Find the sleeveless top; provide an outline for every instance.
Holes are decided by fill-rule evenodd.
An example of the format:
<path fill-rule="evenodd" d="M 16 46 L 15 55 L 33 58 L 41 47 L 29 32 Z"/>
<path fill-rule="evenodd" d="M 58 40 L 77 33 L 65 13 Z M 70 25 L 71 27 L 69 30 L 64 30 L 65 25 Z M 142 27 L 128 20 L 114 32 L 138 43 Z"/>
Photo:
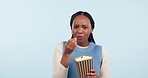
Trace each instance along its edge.
<path fill-rule="evenodd" d="M 76 67 L 75 61 L 74 58 L 80 56 L 92 56 L 93 58 L 93 70 L 94 68 L 98 76 L 99 74 L 100 76 L 101 71 L 102 57 L 102 46 L 94 44 L 93 42 L 90 42 L 90 45 L 86 48 L 81 48 L 77 46 L 75 48 L 71 54 L 70 56 L 69 65 L 68 73 L 67 78 L 78 78 L 78 73 Z M 66 42 L 67 41 L 63 41 L 63 50 L 64 50 Z"/>

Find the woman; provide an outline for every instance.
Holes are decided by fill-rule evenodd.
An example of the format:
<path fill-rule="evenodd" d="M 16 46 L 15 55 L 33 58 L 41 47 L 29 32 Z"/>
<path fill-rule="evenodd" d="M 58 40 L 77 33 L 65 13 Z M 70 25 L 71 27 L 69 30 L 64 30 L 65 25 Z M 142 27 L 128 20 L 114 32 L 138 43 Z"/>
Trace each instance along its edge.
<path fill-rule="evenodd" d="M 94 25 L 94 21 L 92 17 L 89 13 L 81 11 L 79 11 L 72 15 L 70 22 L 70 26 L 72 31 L 72 35 L 71 39 L 70 39 L 66 42 L 62 42 L 56 45 L 54 54 L 53 59 L 53 78 L 78 78 L 78 74 L 76 68 L 76 66 L 74 60 L 75 57 L 85 55 L 92 56 L 93 58 L 93 69 L 89 72 L 87 73 L 86 78 L 109 78 L 109 60 L 107 51 L 100 46 L 101 45 L 96 45 L 93 36 L 92 31 L 93 33 Z"/>

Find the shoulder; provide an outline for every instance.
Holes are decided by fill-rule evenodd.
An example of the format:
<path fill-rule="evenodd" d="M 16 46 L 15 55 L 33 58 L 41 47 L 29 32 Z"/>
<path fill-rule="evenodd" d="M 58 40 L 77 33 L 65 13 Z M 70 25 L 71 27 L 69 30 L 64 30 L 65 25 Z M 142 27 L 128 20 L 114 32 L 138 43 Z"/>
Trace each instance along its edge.
<path fill-rule="evenodd" d="M 104 57 L 109 55 L 107 49 L 103 47 L 101 46 L 103 45 L 98 44 L 100 45 L 97 44 L 93 44 L 102 49 L 102 56 Z"/>
<path fill-rule="evenodd" d="M 109 56 L 108 50 L 105 48 L 101 46 L 103 45 L 93 44 L 97 46 L 95 47 L 99 47 L 99 50 L 101 47 L 102 51 L 102 58 L 108 58 Z"/>
<path fill-rule="evenodd" d="M 108 50 L 106 48 L 102 48 L 102 57 L 104 58 L 108 58 L 109 56 Z"/>
<path fill-rule="evenodd" d="M 57 49 L 61 51 L 63 46 L 63 42 L 60 42 L 56 44 L 55 49 Z"/>
<path fill-rule="evenodd" d="M 108 53 L 107 49 L 103 47 L 103 46 L 99 44 L 100 45 L 96 44 L 93 43 L 93 44 L 95 47 L 96 48 L 102 51 L 102 57 L 105 58 L 103 57 L 108 57 L 109 54 Z"/>
<path fill-rule="evenodd" d="M 90 45 L 96 48 L 97 49 L 102 49 L 102 46 L 94 43 L 92 41 Z"/>

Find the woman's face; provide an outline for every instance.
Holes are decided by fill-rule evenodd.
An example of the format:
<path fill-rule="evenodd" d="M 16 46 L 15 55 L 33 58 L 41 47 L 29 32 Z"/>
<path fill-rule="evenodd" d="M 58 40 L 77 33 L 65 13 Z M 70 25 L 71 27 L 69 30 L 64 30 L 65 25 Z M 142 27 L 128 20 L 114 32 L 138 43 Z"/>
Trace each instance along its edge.
<path fill-rule="evenodd" d="M 92 33 L 91 25 L 89 20 L 86 16 L 82 15 L 78 15 L 80 16 L 76 16 L 76 17 L 73 21 L 72 28 L 72 32 L 74 37 L 77 38 L 77 43 L 80 44 L 86 44 L 84 43 L 88 44 L 88 40 L 90 33 Z"/>

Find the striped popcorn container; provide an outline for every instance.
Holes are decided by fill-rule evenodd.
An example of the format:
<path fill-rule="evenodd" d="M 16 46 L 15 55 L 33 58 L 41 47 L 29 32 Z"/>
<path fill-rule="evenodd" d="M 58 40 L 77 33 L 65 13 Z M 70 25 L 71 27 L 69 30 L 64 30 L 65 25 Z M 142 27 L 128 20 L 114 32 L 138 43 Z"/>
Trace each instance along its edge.
<path fill-rule="evenodd" d="M 80 56 L 75 58 L 75 62 L 78 74 L 78 77 L 81 78 L 85 78 L 87 73 L 90 72 L 90 71 L 93 67 L 93 57 L 89 56 Z"/>

